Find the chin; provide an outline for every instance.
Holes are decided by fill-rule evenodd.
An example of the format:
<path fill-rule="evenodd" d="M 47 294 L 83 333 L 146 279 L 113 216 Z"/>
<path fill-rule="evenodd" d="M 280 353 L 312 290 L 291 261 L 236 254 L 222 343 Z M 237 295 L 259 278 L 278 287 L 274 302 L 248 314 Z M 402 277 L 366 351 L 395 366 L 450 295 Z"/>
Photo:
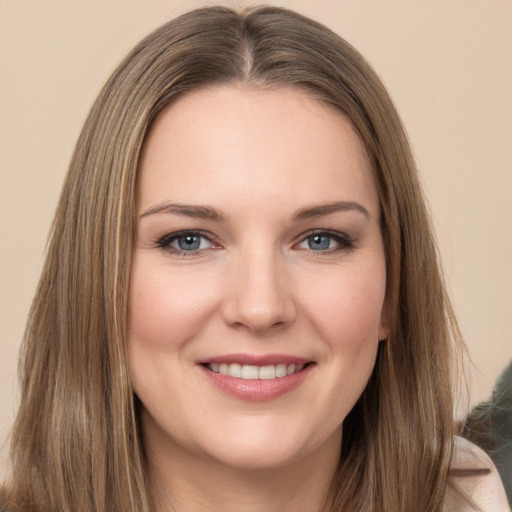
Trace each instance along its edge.
<path fill-rule="evenodd" d="M 316 454 L 320 454 L 327 450 L 332 454 L 334 449 L 339 451 L 341 440 L 341 428 L 332 433 L 327 439 L 317 438 L 314 433 L 307 437 L 301 432 L 300 425 L 271 425 L 271 421 L 266 425 L 261 425 L 228 431 L 219 434 L 217 438 L 220 442 L 208 443 L 205 451 L 205 455 L 223 465 L 242 470 L 268 470 L 287 467 L 302 460 L 307 460 Z"/>
<path fill-rule="evenodd" d="M 266 448 L 265 450 L 249 447 L 238 448 L 235 452 L 235 450 L 225 451 L 221 452 L 217 450 L 209 455 L 217 464 L 241 471 L 265 471 L 285 468 L 299 461 L 302 457 L 300 452 L 294 451 L 285 451 L 278 449 Z"/>
<path fill-rule="evenodd" d="M 263 445 L 257 442 L 237 443 L 233 444 L 225 449 L 219 449 L 222 447 L 216 447 L 215 452 L 210 454 L 218 462 L 226 466 L 249 471 L 271 469 L 284 467 L 300 459 L 303 451 L 302 447 L 284 446 L 276 441 L 272 443 Z"/>

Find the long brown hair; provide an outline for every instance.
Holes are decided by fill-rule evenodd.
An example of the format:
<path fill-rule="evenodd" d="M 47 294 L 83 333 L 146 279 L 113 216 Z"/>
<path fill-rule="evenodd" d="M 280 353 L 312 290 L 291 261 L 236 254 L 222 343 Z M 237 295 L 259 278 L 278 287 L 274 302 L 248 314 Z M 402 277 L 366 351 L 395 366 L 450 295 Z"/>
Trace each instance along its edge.
<path fill-rule="evenodd" d="M 51 231 L 46 260 L 26 329 L 21 366 L 21 402 L 12 437 L 12 477 L 3 501 L 9 510 L 42 511 L 150 512 L 151 508 L 136 401 L 128 379 L 125 351 L 127 302 L 135 224 L 134 201 L 138 159 L 145 136 L 156 116 L 176 97 L 198 87 L 220 83 L 265 88 L 296 86 L 345 113 L 356 127 L 372 162 L 382 210 L 382 230 L 385 242 L 390 330 L 388 339 L 381 344 L 374 372 L 362 396 L 343 424 L 342 456 L 334 482 L 336 497 L 333 510 L 400 512 L 440 511 L 445 493 L 453 442 L 452 353 L 459 336 L 442 279 L 432 229 L 407 138 L 393 103 L 377 75 L 355 49 L 323 25 L 285 9 L 264 7 L 237 12 L 220 6 L 195 10 L 165 24 L 140 42 L 118 67 L 99 94 L 77 142 Z"/>

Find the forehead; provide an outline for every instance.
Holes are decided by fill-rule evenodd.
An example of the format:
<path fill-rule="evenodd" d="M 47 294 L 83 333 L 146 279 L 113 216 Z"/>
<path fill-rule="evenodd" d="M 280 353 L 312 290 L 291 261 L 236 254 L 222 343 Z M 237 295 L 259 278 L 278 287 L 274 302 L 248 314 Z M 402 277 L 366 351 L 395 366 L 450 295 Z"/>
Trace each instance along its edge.
<path fill-rule="evenodd" d="M 276 206 L 290 198 L 300 198 L 302 202 L 335 201 L 346 199 L 364 201 L 371 214 L 378 216 L 378 199 L 373 180 L 373 172 L 364 145 L 349 119 L 334 108 L 314 99 L 301 89 L 285 88 L 270 90 L 249 89 L 233 86 L 218 86 L 197 90 L 183 95 L 160 114 L 153 125 L 145 142 L 139 165 L 138 200 L 140 209 L 161 200 L 199 201 L 204 202 L 238 199 L 243 199 L 254 203 L 275 201 Z"/>

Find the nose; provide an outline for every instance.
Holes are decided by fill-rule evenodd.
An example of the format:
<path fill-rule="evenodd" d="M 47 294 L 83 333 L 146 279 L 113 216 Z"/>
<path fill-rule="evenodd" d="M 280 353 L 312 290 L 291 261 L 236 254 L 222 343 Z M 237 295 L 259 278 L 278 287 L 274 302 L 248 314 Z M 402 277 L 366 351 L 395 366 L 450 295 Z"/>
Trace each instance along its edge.
<path fill-rule="evenodd" d="M 292 323 L 296 317 L 296 306 L 294 301 L 292 283 L 287 274 L 284 262 L 280 261 L 280 257 L 270 250 L 267 254 L 262 251 L 249 251 L 239 255 L 236 262 L 230 267 L 222 310 L 224 320 L 231 326 L 244 328 L 256 333 L 262 333 L 274 328 L 283 327 Z"/>

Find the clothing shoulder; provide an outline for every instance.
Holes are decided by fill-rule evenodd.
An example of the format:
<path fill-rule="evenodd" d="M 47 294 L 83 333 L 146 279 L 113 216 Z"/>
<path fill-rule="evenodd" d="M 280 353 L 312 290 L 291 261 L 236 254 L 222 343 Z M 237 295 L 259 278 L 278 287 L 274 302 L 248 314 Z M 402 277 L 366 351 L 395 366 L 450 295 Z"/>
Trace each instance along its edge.
<path fill-rule="evenodd" d="M 497 470 L 489 456 L 481 449 L 466 439 L 456 437 L 451 467 L 453 474 L 447 496 L 445 510 L 452 512 L 474 512 L 478 510 L 482 512 L 509 512 L 510 510 L 504 488 Z M 464 475 L 463 471 L 475 470 L 472 474 Z M 470 500 L 464 499 L 465 496 Z"/>

